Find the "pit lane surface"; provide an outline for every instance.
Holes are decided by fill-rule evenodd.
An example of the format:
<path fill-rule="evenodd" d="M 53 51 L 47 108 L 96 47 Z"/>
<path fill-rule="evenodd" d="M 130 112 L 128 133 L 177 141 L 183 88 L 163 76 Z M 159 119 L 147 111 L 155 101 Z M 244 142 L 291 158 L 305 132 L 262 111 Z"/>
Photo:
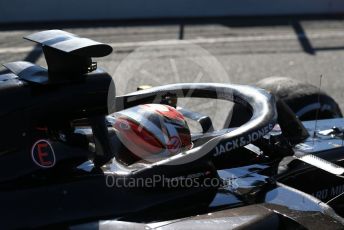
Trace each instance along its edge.
<path fill-rule="evenodd" d="M 41 53 L 33 43 L 23 40 L 23 36 L 40 30 L 57 28 L 99 41 L 112 44 L 114 51 L 110 56 L 98 59 L 98 65 L 117 77 L 120 66 L 140 64 L 140 69 L 129 68 L 132 73 L 122 77 L 127 81 L 118 81 L 117 88 L 118 94 L 135 90 L 136 86 L 142 84 L 150 84 L 155 85 L 179 82 L 224 82 L 249 84 L 270 76 L 286 76 L 304 81 L 319 86 L 319 75 L 323 75 L 321 88 L 335 98 L 344 111 L 344 86 L 343 82 L 344 68 L 344 18 L 340 17 L 333 18 L 319 17 L 308 18 L 272 17 L 267 18 L 207 19 L 148 21 L 136 22 L 108 22 L 93 24 L 82 23 L 54 24 L 15 26 L 0 26 L 0 57 L 1 63 L 20 60 L 26 60 L 42 65 L 46 65 Z M 205 100 L 182 102 L 188 106 L 198 107 L 200 111 L 211 115 L 216 111 L 219 120 L 228 109 L 221 104 L 210 104 Z M 207 63 L 214 61 L 213 56 L 217 61 L 215 69 L 201 66 L 190 52 L 188 42 L 201 48 Z M 221 74 L 220 66 L 226 71 L 227 75 Z M 140 55 L 131 55 L 134 51 Z M 214 75 L 211 71 L 218 71 Z"/>

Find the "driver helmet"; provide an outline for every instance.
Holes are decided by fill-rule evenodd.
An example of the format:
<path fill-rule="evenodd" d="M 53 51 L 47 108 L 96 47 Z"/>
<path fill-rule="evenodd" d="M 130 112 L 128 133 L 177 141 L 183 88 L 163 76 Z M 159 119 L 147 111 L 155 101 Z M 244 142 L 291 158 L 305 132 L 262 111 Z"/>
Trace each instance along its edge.
<path fill-rule="evenodd" d="M 177 110 L 173 107 L 167 105 L 157 104 L 145 104 L 133 107 L 132 107 L 113 114 L 113 120 L 112 124 L 121 143 L 121 147 L 118 154 L 119 160 L 127 164 L 131 164 L 138 161 L 149 162 L 155 162 L 169 157 L 175 155 L 192 147 L 191 136 L 190 130 L 184 116 Z"/>

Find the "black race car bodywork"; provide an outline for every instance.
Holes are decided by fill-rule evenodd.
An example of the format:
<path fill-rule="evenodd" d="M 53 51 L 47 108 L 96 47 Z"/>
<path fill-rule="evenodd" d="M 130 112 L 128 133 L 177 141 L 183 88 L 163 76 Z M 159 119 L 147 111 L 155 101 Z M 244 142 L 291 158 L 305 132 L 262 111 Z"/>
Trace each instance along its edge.
<path fill-rule="evenodd" d="M 110 46 L 57 30 L 52 30 L 29 35 L 28 39 L 42 44 L 49 69 L 25 62 L 17 62 L 5 64 L 9 72 L 0 76 L 0 93 L 1 97 L 0 116 L 0 219 L 1 229 L 41 228 L 74 229 L 212 229 L 296 229 L 311 228 L 344 229 L 343 210 L 344 175 L 343 160 L 343 118 L 301 122 L 284 102 L 263 90 L 249 86 L 221 84 L 176 84 L 152 88 L 120 96 L 113 96 L 113 103 L 107 99 L 115 85 L 110 75 L 98 68 L 91 58 L 105 56 L 113 50 Z M 120 143 L 111 125 L 109 113 L 140 104 L 156 102 L 167 103 L 166 97 L 198 97 L 233 101 L 249 109 L 252 115 L 249 121 L 239 127 L 214 131 L 209 118 L 185 108 L 179 110 L 186 116 L 200 122 L 204 133 L 191 135 L 195 144 L 192 149 L 167 159 L 153 163 L 142 162 L 126 165 L 121 162 Z M 130 182 L 154 180 L 151 187 L 144 183 L 129 186 Z"/>

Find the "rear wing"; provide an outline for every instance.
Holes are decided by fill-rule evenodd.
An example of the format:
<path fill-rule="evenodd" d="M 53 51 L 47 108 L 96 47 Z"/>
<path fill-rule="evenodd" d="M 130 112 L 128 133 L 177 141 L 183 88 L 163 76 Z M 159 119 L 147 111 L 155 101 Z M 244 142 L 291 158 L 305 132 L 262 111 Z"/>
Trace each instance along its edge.
<path fill-rule="evenodd" d="M 112 46 L 89 39 L 80 37 L 71 33 L 59 30 L 48 30 L 46 31 L 39 32 L 23 37 L 26 39 L 37 43 L 41 45 L 43 50 L 48 67 L 48 69 L 26 62 L 15 62 L 4 64 L 5 67 L 22 79 L 31 82 L 42 84 L 46 84 L 48 83 L 72 80 L 82 78 L 82 75 L 93 71 L 97 69 L 96 63 L 92 61 L 92 57 L 102 57 L 108 55 L 112 52 Z"/>

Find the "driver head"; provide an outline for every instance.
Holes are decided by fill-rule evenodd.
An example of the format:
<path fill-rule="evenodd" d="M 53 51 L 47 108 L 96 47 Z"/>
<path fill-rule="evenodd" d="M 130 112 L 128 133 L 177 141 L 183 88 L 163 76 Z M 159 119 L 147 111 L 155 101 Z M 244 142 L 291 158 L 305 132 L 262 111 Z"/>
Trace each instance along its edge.
<path fill-rule="evenodd" d="M 114 119 L 112 124 L 116 131 L 116 133 L 121 142 L 122 146 L 119 154 L 120 158 L 119 160 L 127 164 L 130 164 L 142 160 L 148 162 L 155 162 L 177 154 L 184 150 L 190 149 L 192 146 L 190 129 L 183 115 L 173 107 L 167 105 L 155 104 L 144 104 L 127 109 L 113 114 Z"/>

